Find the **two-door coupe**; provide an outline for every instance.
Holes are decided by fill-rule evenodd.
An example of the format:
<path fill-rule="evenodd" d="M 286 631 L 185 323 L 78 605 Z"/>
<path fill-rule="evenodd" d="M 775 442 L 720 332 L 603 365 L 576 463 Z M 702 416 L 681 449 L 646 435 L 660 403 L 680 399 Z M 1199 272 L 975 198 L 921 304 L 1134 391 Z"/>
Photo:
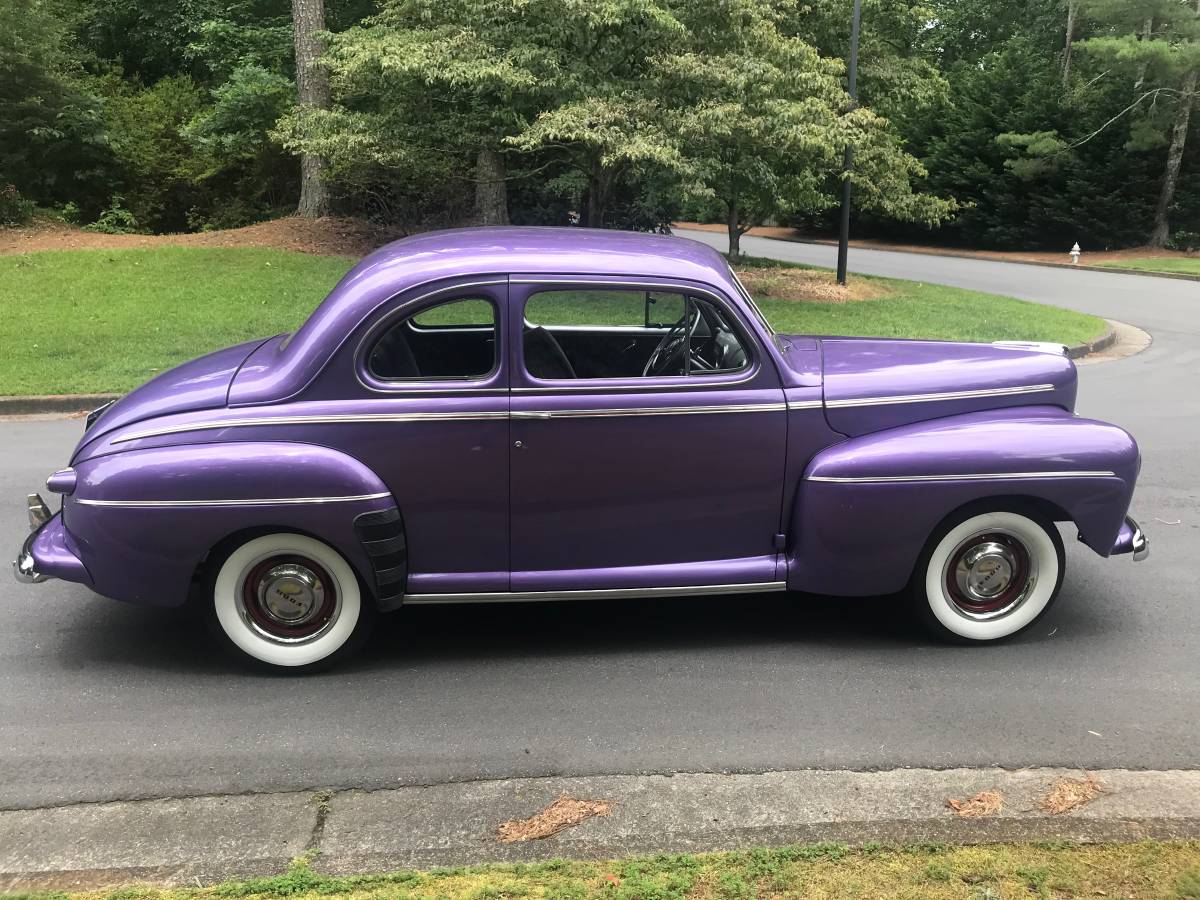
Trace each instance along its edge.
<path fill-rule="evenodd" d="M 1144 534 L 1127 514 L 1141 460 L 1135 442 L 1122 428 L 1074 416 L 1077 373 L 1061 347 L 776 335 L 720 254 L 697 242 L 670 237 L 577 229 L 489 228 L 424 234 L 385 246 L 355 265 L 298 331 L 223 349 L 173 369 L 90 416 L 69 464 L 46 483 L 63 501 L 54 515 L 36 493 L 28 498 L 32 531 L 13 568 L 21 581 L 65 578 L 122 601 L 165 606 L 201 602 L 219 638 L 262 665 L 297 671 L 328 665 L 360 645 L 377 613 L 409 604 L 798 591 L 851 596 L 910 591 L 920 619 L 950 640 L 987 642 L 1020 632 L 1047 610 L 1063 582 L 1064 552 L 1056 522 L 1074 522 L 1082 541 L 1102 556 L 1148 553 Z"/>

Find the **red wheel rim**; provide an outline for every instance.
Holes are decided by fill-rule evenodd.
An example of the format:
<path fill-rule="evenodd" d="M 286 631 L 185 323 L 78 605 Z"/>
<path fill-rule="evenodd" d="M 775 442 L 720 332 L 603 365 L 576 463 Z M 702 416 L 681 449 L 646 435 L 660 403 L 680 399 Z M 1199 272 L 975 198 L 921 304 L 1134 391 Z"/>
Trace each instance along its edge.
<path fill-rule="evenodd" d="M 319 634 L 328 627 L 336 616 L 338 605 L 336 583 L 323 566 L 308 557 L 297 555 L 275 555 L 260 561 L 251 568 L 243 580 L 240 600 L 247 619 L 252 626 L 269 638 L 281 642 L 302 642 Z"/>

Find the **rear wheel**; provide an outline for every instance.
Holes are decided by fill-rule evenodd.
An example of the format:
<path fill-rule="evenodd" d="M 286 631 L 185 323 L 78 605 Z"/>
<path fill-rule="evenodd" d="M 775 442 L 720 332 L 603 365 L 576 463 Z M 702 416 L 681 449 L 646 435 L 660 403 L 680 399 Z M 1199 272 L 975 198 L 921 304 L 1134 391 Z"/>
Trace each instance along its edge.
<path fill-rule="evenodd" d="M 960 643 L 987 642 L 1009 637 L 1027 628 L 1049 609 L 1059 592 L 1065 567 L 1062 539 L 1053 523 L 1033 510 L 1018 507 L 986 508 L 974 507 L 945 523 L 931 538 L 914 573 L 912 588 L 917 617 L 938 636 Z"/>
<path fill-rule="evenodd" d="M 207 600 L 210 623 L 219 640 L 246 661 L 275 670 L 299 673 L 326 668 L 355 651 L 367 637 L 374 618 L 374 607 L 364 600 L 354 570 L 336 550 L 313 538 L 293 533 L 276 533 L 250 539 L 229 553 L 210 581 Z"/>

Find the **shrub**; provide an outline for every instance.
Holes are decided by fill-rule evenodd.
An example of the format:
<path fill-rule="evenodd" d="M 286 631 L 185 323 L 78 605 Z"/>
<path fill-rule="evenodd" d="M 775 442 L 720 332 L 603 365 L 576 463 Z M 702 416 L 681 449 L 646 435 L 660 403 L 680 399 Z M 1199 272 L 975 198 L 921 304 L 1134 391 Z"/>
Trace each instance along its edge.
<path fill-rule="evenodd" d="M 33 202 L 23 197 L 13 184 L 7 184 L 0 191 L 0 225 L 16 225 L 26 223 L 32 218 L 35 206 Z"/>
<path fill-rule="evenodd" d="M 123 197 L 114 194 L 109 208 L 102 212 L 96 222 L 86 226 L 86 230 L 96 232 L 110 234 L 130 234 L 137 233 L 141 230 L 138 222 L 133 213 L 123 207 Z"/>
<path fill-rule="evenodd" d="M 1191 252 L 1200 249 L 1200 233 L 1184 230 L 1176 230 L 1168 240 L 1166 245 L 1168 249 Z"/>

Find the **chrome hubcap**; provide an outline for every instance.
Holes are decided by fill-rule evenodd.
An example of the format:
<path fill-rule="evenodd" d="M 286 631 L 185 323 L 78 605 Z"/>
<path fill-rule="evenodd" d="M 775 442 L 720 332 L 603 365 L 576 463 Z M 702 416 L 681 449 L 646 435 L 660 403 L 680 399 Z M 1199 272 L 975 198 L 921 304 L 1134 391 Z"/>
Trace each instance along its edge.
<path fill-rule="evenodd" d="M 300 555 L 278 555 L 263 559 L 248 567 L 243 577 L 237 598 L 239 614 L 248 627 L 267 640 L 281 644 L 297 644 L 315 640 L 331 628 L 339 616 L 341 605 L 337 584 L 323 567 L 316 562 Z"/>
<path fill-rule="evenodd" d="M 1008 615 L 1022 604 L 1036 583 L 1037 567 L 1025 545 L 1014 535 L 1002 532 L 990 532 L 975 535 L 962 542 L 948 558 L 944 575 L 946 590 L 958 613 L 974 620 L 988 620 Z"/>
<path fill-rule="evenodd" d="M 960 591 L 969 598 L 981 602 L 992 600 L 1007 589 L 1011 583 L 1017 567 L 1015 556 L 1012 550 L 994 540 L 974 546 L 960 557 L 955 569 L 955 577 Z"/>
<path fill-rule="evenodd" d="M 260 605 L 269 618 L 281 624 L 294 627 L 308 621 L 321 609 L 324 599 L 324 587 L 314 572 L 298 564 L 275 565 L 260 578 L 256 590 Z"/>

